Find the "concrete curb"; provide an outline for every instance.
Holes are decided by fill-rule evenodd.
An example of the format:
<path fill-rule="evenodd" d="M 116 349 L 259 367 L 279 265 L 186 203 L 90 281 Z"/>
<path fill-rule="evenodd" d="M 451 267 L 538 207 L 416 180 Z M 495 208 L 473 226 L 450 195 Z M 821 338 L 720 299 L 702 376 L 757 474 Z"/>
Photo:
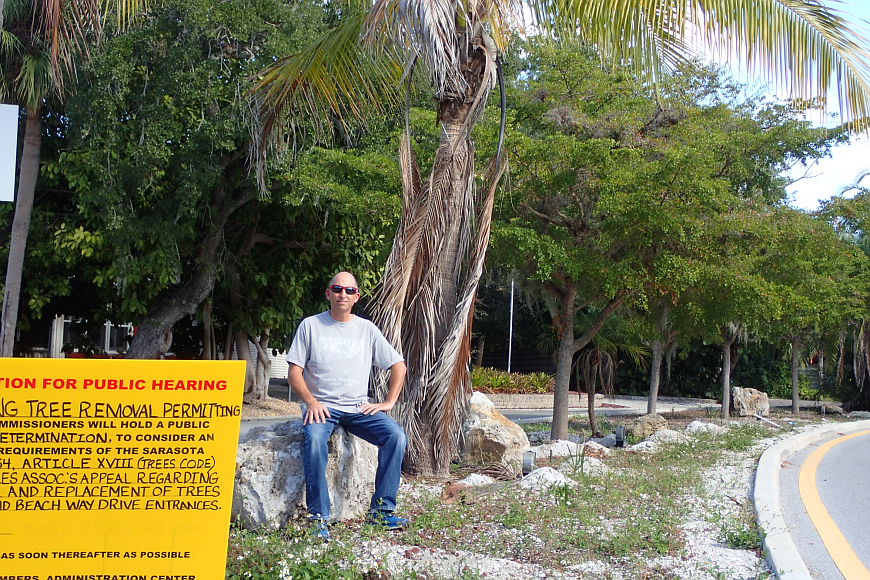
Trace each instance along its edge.
<path fill-rule="evenodd" d="M 779 474 L 782 462 L 812 443 L 836 434 L 845 434 L 870 429 L 870 419 L 852 422 L 835 424 L 794 435 L 769 448 L 762 454 L 757 467 L 753 493 L 757 521 L 764 534 L 763 547 L 769 564 L 780 580 L 813 580 L 791 537 L 783 517 L 780 500 Z"/>

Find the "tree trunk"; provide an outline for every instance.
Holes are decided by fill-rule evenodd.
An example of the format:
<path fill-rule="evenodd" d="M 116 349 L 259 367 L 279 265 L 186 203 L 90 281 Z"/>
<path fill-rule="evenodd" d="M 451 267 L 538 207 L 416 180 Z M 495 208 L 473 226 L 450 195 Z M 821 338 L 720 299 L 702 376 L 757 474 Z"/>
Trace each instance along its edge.
<path fill-rule="evenodd" d="M 39 169 L 41 138 L 41 105 L 27 109 L 23 146 L 15 213 L 13 221 L 5 283 L 5 291 L 3 299 L 2 316 L 0 323 L 0 357 L 13 357 L 14 341 L 18 313 L 26 246 L 29 230 L 35 190 Z"/>
<path fill-rule="evenodd" d="M 668 325 L 669 314 L 671 309 L 670 305 L 666 303 L 661 308 L 659 320 L 655 324 L 656 337 L 652 345 L 652 365 L 650 377 L 650 388 L 647 411 L 648 414 L 654 414 L 656 410 L 657 399 L 661 382 L 661 365 L 663 357 L 666 339 L 669 338 Z"/>
<path fill-rule="evenodd" d="M 593 379 L 590 384 L 586 385 L 587 395 L 587 409 L 591 432 L 591 436 L 594 438 L 601 438 L 603 435 L 596 417 L 595 406 L 596 382 L 599 375 L 596 372 L 592 374 Z"/>
<path fill-rule="evenodd" d="M 227 334 L 224 345 L 224 360 L 231 360 L 234 349 L 234 324 L 230 320 L 227 330 Z"/>
<path fill-rule="evenodd" d="M 553 417 L 551 427 L 551 440 L 567 440 L 567 428 L 568 422 L 570 373 L 571 371 L 574 351 L 574 324 L 576 289 L 573 283 L 568 283 L 560 298 L 560 317 L 559 322 L 561 334 L 557 359 L 554 392 Z"/>
<path fill-rule="evenodd" d="M 565 439 L 567 435 L 569 402 L 568 395 L 570 376 L 574 354 L 589 344 L 608 319 L 623 302 L 622 297 L 617 297 L 611 300 L 599 313 L 593 322 L 579 338 L 573 339 L 573 320 L 577 309 L 574 304 L 576 299 L 576 288 L 573 283 L 568 283 L 566 291 L 560 296 L 556 296 L 560 304 L 560 320 L 562 335 L 559 348 L 555 381 L 553 417 L 551 428 L 551 439 Z"/>
<path fill-rule="evenodd" d="M 845 349 L 845 333 L 841 332 L 838 343 L 837 377 L 837 384 L 841 385 L 845 377 L 845 358 L 846 354 Z"/>
<path fill-rule="evenodd" d="M 126 354 L 126 358 L 137 359 L 156 359 L 162 357 L 172 345 L 172 326 L 185 316 L 193 315 L 200 304 L 212 293 L 216 278 L 220 253 L 224 240 L 224 228 L 228 219 L 233 212 L 253 198 L 250 193 L 233 200 L 231 193 L 219 187 L 214 193 L 215 205 L 218 209 L 214 212 L 210 232 L 206 234 L 195 261 L 196 265 L 187 281 L 183 284 L 169 289 L 149 308 L 145 318 L 138 326 L 132 342 Z"/>
<path fill-rule="evenodd" d="M 222 224 L 220 229 L 208 235 L 197 260 L 197 265 L 190 277 L 183 285 L 172 288 L 150 307 L 145 319 L 138 325 L 132 342 L 126 354 L 126 358 L 135 359 L 158 359 L 168 351 L 172 344 L 172 326 L 185 316 L 193 315 L 198 307 L 213 291 L 218 263 L 218 252 L 223 236 Z"/>
<path fill-rule="evenodd" d="M 253 358 L 251 352 L 249 335 L 243 331 L 237 330 L 234 337 L 235 348 L 238 360 L 243 360 L 246 362 L 245 379 L 245 385 L 243 393 L 244 400 L 249 400 L 254 398 L 254 386 L 256 383 L 256 363 Z"/>
<path fill-rule="evenodd" d="M 246 385 L 246 393 L 249 393 L 250 397 L 256 400 L 263 401 L 268 397 L 268 388 L 271 370 L 271 358 L 269 357 L 268 346 L 270 338 L 270 329 L 266 328 L 261 332 L 259 340 L 250 335 L 249 340 L 257 348 L 257 355 L 253 377 L 253 383 L 250 387 Z"/>
<path fill-rule="evenodd" d="M 817 364 L 818 371 L 818 388 L 820 391 L 823 387 L 824 375 L 824 362 L 825 358 L 824 345 L 818 350 L 818 366 Z"/>
<path fill-rule="evenodd" d="M 661 376 L 661 366 L 663 355 L 663 345 L 661 339 L 657 337 L 652 344 L 652 357 L 650 375 L 650 386 L 647 410 L 647 414 L 655 414 Z"/>
<path fill-rule="evenodd" d="M 799 414 L 799 368 L 800 340 L 798 336 L 793 336 L 792 339 L 791 367 L 792 383 L 792 412 L 795 416 Z"/>
<path fill-rule="evenodd" d="M 723 360 L 722 369 L 721 386 L 722 390 L 721 418 L 726 420 L 730 414 L 730 370 L 731 354 L 730 345 L 723 344 L 721 347 Z"/>
<path fill-rule="evenodd" d="M 207 303 L 203 309 L 203 360 L 215 360 L 216 358 L 215 354 L 214 327 L 211 312 L 211 305 Z"/>
<path fill-rule="evenodd" d="M 475 367 L 481 367 L 484 353 L 485 339 L 485 335 L 479 335 L 477 343 L 477 351 L 475 359 Z"/>
<path fill-rule="evenodd" d="M 723 358 L 721 375 L 722 396 L 721 419 L 727 419 L 730 414 L 730 376 L 732 368 L 732 357 L 731 348 L 738 336 L 740 332 L 741 325 L 738 323 L 730 327 L 727 327 L 722 330 L 723 341 L 721 345 L 722 356 Z"/>

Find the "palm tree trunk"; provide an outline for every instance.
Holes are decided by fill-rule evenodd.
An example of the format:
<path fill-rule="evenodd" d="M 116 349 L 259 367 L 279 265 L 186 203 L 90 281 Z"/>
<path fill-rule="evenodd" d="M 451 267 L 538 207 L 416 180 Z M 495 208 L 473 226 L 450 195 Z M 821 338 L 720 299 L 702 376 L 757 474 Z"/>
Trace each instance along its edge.
<path fill-rule="evenodd" d="M 568 402 L 570 379 L 574 349 L 574 324 L 576 289 L 573 283 L 567 283 L 560 300 L 560 327 L 561 335 L 558 352 L 554 391 L 553 419 L 551 426 L 551 440 L 567 440 L 568 411 L 569 407 Z"/>
<path fill-rule="evenodd" d="M 468 87 L 468 94 L 443 97 L 438 106 L 441 135 L 431 174 L 425 182 L 421 179 L 407 137 L 403 138 L 399 156 L 403 180 L 403 201 L 402 216 L 376 301 L 374 318 L 386 336 L 404 355 L 407 367 L 405 386 L 392 415 L 405 428 L 409 441 L 403 468 L 412 473 L 447 475 L 458 448 L 460 429 L 465 416 L 470 395 L 471 326 L 474 297 L 488 240 L 495 186 L 502 171 L 502 167 L 491 167 L 484 180 L 490 184 L 481 190 L 483 195 L 475 196 L 474 148 L 469 134 L 483 110 L 489 93 L 493 87 L 491 71 L 495 59 L 476 44 L 469 43 L 467 57 L 462 60 Z M 375 392 L 385 393 L 386 382 L 383 376 L 376 379 Z"/>
<path fill-rule="evenodd" d="M 15 214 L 13 221 L 3 300 L 2 317 L 0 324 L 0 357 L 13 357 L 15 331 L 17 321 L 26 245 L 28 236 L 39 165 L 41 138 L 41 103 L 35 107 L 28 108 L 25 125 L 24 139 Z"/>

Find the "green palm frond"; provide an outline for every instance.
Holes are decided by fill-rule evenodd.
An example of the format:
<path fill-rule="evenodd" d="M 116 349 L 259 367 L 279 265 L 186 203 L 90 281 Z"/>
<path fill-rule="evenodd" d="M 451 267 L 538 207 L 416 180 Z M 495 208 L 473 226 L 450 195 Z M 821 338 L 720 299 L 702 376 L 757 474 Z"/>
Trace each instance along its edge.
<path fill-rule="evenodd" d="M 15 80 L 17 101 L 28 108 L 38 108 L 39 101 L 48 94 L 52 85 L 51 64 L 47 53 L 38 53 L 34 55 L 26 54 L 22 57 L 20 72 Z"/>
<path fill-rule="evenodd" d="M 263 135 L 269 135 L 274 128 L 279 135 L 282 128 L 280 121 L 286 115 L 310 119 L 318 131 L 323 131 L 322 120 L 333 114 L 342 120 L 349 116 L 361 120 L 389 105 L 399 103 L 398 86 L 403 70 L 397 55 L 387 49 L 376 55 L 365 54 L 359 47 L 360 31 L 366 15 L 345 18 L 337 27 L 327 32 L 303 51 L 279 60 L 276 64 L 258 75 L 253 91 L 259 104 Z"/>
<path fill-rule="evenodd" d="M 530 0 L 538 26 L 565 38 L 576 36 L 583 42 L 595 47 L 605 58 L 638 73 L 648 73 L 657 79 L 665 70 L 672 70 L 686 60 L 694 46 L 703 47 L 723 57 L 738 53 L 748 64 L 750 72 L 759 72 L 796 98 L 826 100 L 831 83 L 837 81 L 836 95 L 844 118 L 860 127 L 866 126 L 870 110 L 870 59 L 865 45 L 866 31 L 850 26 L 838 11 L 813 0 Z"/>

